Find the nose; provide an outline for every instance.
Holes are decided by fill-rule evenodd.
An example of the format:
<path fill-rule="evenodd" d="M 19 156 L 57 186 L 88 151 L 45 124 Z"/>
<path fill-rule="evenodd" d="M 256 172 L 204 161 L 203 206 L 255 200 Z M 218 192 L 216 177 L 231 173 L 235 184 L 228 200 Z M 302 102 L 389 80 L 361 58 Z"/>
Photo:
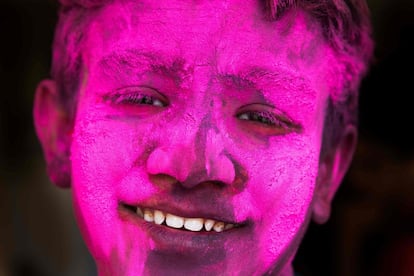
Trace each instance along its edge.
<path fill-rule="evenodd" d="M 152 175 L 167 175 L 177 180 L 183 186 L 187 188 L 192 188 L 204 182 L 211 182 L 225 184 L 232 184 L 235 178 L 235 166 L 229 154 L 225 152 L 223 137 L 219 131 L 213 125 L 208 116 L 201 121 L 198 126 L 194 121 L 190 123 L 186 120 L 186 124 L 183 128 L 176 125 L 176 131 L 169 134 L 163 142 L 151 152 L 147 160 L 147 172 Z M 179 129 L 186 131 L 178 133 Z"/>

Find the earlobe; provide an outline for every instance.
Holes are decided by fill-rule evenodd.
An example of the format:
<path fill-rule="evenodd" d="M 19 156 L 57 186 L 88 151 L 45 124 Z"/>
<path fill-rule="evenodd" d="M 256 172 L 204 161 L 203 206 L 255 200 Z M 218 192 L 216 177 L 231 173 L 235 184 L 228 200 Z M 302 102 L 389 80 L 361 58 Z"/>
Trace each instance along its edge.
<path fill-rule="evenodd" d="M 71 182 L 70 175 L 71 175 L 70 164 L 70 155 L 71 133 L 72 125 L 69 114 L 62 106 L 59 100 L 58 92 L 56 82 L 52 80 L 43 80 L 38 84 L 35 95 L 33 114 L 36 132 L 41 144 L 47 165 L 48 174 L 53 183 L 61 187 L 69 187 Z"/>
<path fill-rule="evenodd" d="M 335 194 L 339 187 L 351 163 L 355 151 L 357 139 L 357 131 L 356 127 L 352 125 L 348 125 L 342 135 L 337 144 L 325 154 L 321 158 L 319 165 L 319 168 L 313 204 L 313 220 L 317 223 L 322 224 L 326 222 L 329 218 L 331 210 L 331 204 Z"/>
<path fill-rule="evenodd" d="M 328 219 L 330 215 L 331 209 L 331 202 L 329 198 L 330 191 L 329 190 L 331 186 L 329 178 L 328 171 L 329 170 L 327 160 L 320 163 L 319 168 L 318 175 L 316 183 L 315 193 L 313 203 L 313 219 L 316 223 L 320 224 L 324 224 Z"/>

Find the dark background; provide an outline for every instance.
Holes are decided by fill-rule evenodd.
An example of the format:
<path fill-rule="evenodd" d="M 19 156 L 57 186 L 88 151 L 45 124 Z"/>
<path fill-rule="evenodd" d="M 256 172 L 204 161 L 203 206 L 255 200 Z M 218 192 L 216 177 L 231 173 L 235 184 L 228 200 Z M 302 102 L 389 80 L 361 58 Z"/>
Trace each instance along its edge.
<path fill-rule="evenodd" d="M 331 218 L 327 224 L 321 226 L 312 224 L 299 250 L 295 263 L 296 270 L 302 275 L 379 275 L 414 275 L 414 188 L 413 103 L 412 99 L 414 74 L 414 0 L 369 0 L 369 4 L 372 14 L 376 44 L 376 61 L 369 74 L 362 84 L 360 100 L 360 141 L 353 164 L 335 199 Z M 94 265 L 81 239 L 73 218 L 70 200 L 70 190 L 57 189 L 48 181 L 40 147 L 35 136 L 32 121 L 32 110 L 33 94 L 38 81 L 48 76 L 51 54 L 51 46 L 56 16 L 56 2 L 51 0 L 0 0 L 0 84 L 2 88 L 0 105 L 0 276 L 17 275 L 96 275 Z"/>

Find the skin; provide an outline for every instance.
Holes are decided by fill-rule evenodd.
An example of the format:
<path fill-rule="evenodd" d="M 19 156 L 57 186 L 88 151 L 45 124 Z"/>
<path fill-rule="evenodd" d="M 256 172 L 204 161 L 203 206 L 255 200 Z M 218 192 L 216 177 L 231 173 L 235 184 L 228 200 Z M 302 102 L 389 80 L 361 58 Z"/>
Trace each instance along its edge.
<path fill-rule="evenodd" d="M 85 34 L 87 38 L 82 54 L 84 65 L 76 117 L 70 119 L 57 100 L 56 84 L 51 80 L 42 81 L 37 90 L 34 113 L 37 132 L 42 144 L 49 167 L 54 164 L 50 174 L 68 174 L 72 184 L 73 201 L 79 225 L 88 246 L 96 261 L 100 275 L 261 275 L 265 274 L 292 275 L 291 262 L 312 216 L 321 223 L 329 217 L 330 202 L 349 165 L 355 145 L 356 130 L 348 126 L 338 144 L 321 156 L 321 149 L 325 110 L 331 87 L 338 87 L 332 69 L 338 61 L 322 35 L 320 26 L 302 10 L 293 10 L 277 22 L 267 22 L 256 1 L 159 1 L 116 1 L 99 11 Z M 148 223 L 130 212 L 126 206 L 149 207 L 185 217 L 212 218 L 240 226 L 221 233 L 177 230 Z M 142 103 L 142 94 L 157 102 Z M 253 114 L 262 114 L 270 120 L 263 120 Z"/>

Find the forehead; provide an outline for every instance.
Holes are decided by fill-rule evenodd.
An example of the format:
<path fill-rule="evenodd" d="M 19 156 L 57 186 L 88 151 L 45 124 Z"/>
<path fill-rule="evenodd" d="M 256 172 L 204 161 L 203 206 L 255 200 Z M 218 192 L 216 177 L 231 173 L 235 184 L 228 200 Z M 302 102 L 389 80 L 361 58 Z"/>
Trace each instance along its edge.
<path fill-rule="evenodd" d="M 255 54 L 263 56 L 262 62 L 269 59 L 269 55 L 286 54 L 292 59 L 306 57 L 308 63 L 316 58 L 316 49 L 323 39 L 318 24 L 303 12 L 299 11 L 292 11 L 280 20 L 275 22 L 266 21 L 263 9 L 258 0 L 204 1 L 174 0 L 168 1 L 160 0 L 158 1 L 115 1 L 102 9 L 89 30 L 88 38 L 90 42 L 101 47 L 103 51 L 121 49 L 128 45 L 138 46 L 142 49 L 149 48 L 154 49 L 158 53 L 167 56 L 181 56 L 202 64 L 219 60 L 220 55 L 227 57 L 228 61 L 241 63 L 246 60 L 240 57 L 250 54 L 249 50 L 254 50 Z M 204 48 L 207 44 L 215 49 L 207 53 Z"/>

